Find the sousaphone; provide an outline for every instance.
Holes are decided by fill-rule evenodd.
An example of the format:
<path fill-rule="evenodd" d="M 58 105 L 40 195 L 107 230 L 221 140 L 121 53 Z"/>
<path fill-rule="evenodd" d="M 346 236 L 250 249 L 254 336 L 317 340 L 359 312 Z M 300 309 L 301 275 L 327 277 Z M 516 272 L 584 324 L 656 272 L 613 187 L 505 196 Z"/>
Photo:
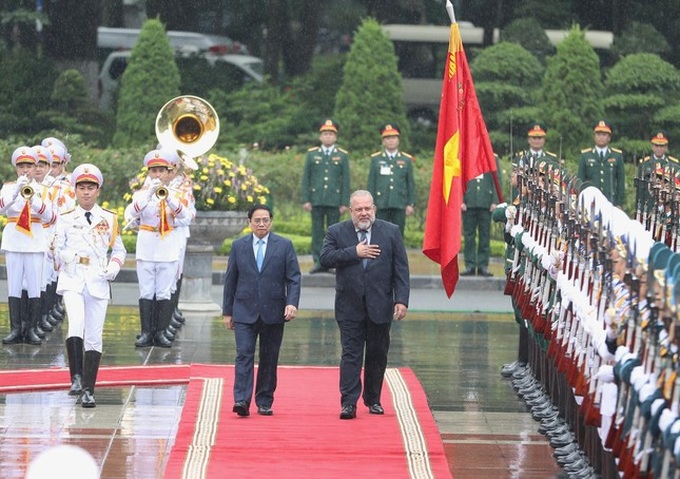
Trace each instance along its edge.
<path fill-rule="evenodd" d="M 219 134 L 219 119 L 215 110 L 206 100 L 195 96 L 186 95 L 174 98 L 166 103 L 159 112 L 156 119 L 155 130 L 159 144 L 164 148 L 176 149 L 185 167 L 194 170 L 198 170 L 198 165 L 194 159 L 210 150 L 214 145 Z"/>

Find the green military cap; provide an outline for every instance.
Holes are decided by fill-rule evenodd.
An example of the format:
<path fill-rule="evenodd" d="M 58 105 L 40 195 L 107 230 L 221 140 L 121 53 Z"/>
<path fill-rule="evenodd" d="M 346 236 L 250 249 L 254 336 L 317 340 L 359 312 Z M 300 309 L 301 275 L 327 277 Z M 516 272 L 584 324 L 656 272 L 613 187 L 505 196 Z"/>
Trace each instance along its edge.
<path fill-rule="evenodd" d="M 611 135 L 613 132 L 613 128 L 611 124 L 607 120 L 601 119 L 594 126 L 593 130 L 595 133 L 600 132 L 607 133 Z"/>
<path fill-rule="evenodd" d="M 327 131 L 331 131 L 335 133 L 337 133 L 339 129 L 339 125 L 338 124 L 334 119 L 330 118 L 324 118 L 321 123 L 319 129 L 320 132 Z"/>
<path fill-rule="evenodd" d="M 527 137 L 545 137 L 547 133 L 547 128 L 543 123 L 535 122 L 530 124 L 527 130 Z"/>
<path fill-rule="evenodd" d="M 400 130 L 398 126 L 396 124 L 392 123 L 388 123 L 383 125 L 382 125 L 380 129 L 381 137 L 395 136 L 399 136 L 400 134 Z"/>
<path fill-rule="evenodd" d="M 656 130 L 653 134 L 651 140 L 650 140 L 653 145 L 663 146 L 668 145 L 669 141 L 668 135 L 666 131 L 662 130 Z"/>

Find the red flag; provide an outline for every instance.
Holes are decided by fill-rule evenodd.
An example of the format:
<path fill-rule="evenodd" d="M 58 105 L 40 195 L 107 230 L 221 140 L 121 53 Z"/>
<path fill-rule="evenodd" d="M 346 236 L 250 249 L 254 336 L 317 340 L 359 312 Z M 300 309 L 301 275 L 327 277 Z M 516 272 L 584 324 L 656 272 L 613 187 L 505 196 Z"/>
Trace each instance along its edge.
<path fill-rule="evenodd" d="M 483 117 L 477 99 L 462 43 L 458 24 L 454 22 L 451 27 L 447 61 L 445 66 L 434 160 L 423 247 L 423 254 L 441 265 L 441 276 L 447 295 L 451 298 L 459 277 L 457 257 L 461 246 L 462 227 L 461 206 L 467 182 L 484 173 L 496 171 L 496 162 Z M 494 173 L 497 191 L 502 202 L 498 181 Z"/>

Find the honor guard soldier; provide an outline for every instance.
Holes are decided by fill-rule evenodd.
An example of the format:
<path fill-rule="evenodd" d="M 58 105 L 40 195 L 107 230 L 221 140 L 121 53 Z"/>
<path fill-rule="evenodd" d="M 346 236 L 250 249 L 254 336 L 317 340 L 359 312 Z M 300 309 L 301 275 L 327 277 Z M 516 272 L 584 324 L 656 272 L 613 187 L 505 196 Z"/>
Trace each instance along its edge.
<path fill-rule="evenodd" d="M 146 186 L 133 195 L 132 202 L 126 210 L 126 220 L 139 222 L 136 250 L 137 271 L 140 293 L 139 304 L 141 328 L 141 334 L 135 344 L 136 347 L 146 347 L 154 345 L 162 347 L 171 347 L 172 342 L 166 337 L 166 330 L 171 321 L 173 314 L 171 295 L 177 276 L 181 247 L 184 240 L 176 233 L 175 224 L 187 220 L 191 214 L 190 210 L 183 205 L 181 200 L 182 192 L 168 187 L 172 177 L 171 170 L 177 167 L 179 159 L 175 151 L 161 149 L 149 151 L 144 159 L 150 181 L 146 181 Z"/>
<path fill-rule="evenodd" d="M 611 124 L 604 120 L 600 120 L 594 127 L 594 134 L 595 146 L 582 150 L 579 160 L 578 177 L 581 181 L 588 182 L 602 191 L 606 198 L 615 206 L 622 207 L 625 202 L 625 177 L 623 157 L 621 150 L 609 147 L 613 131 Z"/>
<path fill-rule="evenodd" d="M 461 207 L 462 213 L 464 244 L 464 257 L 466 269 L 460 275 L 465 276 L 472 276 L 476 275 L 488 277 L 493 275 L 488 269 L 490 254 L 490 240 L 491 216 L 499 201 L 492 174 L 485 173 L 469 181 L 466 190 Z M 498 162 L 498 156 L 496 156 L 497 171 L 501 171 Z"/>
<path fill-rule="evenodd" d="M 41 345 L 41 340 L 35 330 L 40 319 L 40 291 L 43 266 L 47 244 L 46 232 L 42 225 L 50 225 L 56 221 L 56 215 L 52 210 L 50 203 L 41 197 L 40 186 L 32 179 L 39 159 L 36 150 L 27 146 L 21 146 L 14 151 L 11 159 L 18 177 L 17 181 L 5 183 L 0 191 L 0 214 L 7 215 L 7 223 L 3 230 L 1 248 L 5 255 L 8 287 L 8 301 L 11 331 L 3 340 L 3 344 L 13 344 L 25 342 L 32 345 Z M 27 300 L 22 303 L 22 288 L 27 291 Z"/>
<path fill-rule="evenodd" d="M 56 230 L 55 243 L 55 259 L 60 269 L 57 292 L 62 294 L 68 317 L 68 333 L 65 341 L 71 380 L 69 395 L 79 396 L 83 408 L 95 408 L 94 389 L 102 353 L 102 335 L 110 294 L 109 282 L 114 280 L 125 261 L 126 253 L 120 234 L 116 212 L 101 208 L 96 202 L 103 184 L 103 176 L 96 166 L 89 164 L 80 164 L 72 173 L 72 183 L 75 187 L 78 206 L 60 215 Z"/>
<path fill-rule="evenodd" d="M 309 149 L 306 156 L 301 189 L 303 209 L 312 213 L 312 254 L 314 265 L 310 273 L 316 273 L 329 271 L 320 265 L 319 256 L 327 227 L 340 221 L 340 215 L 347 211 L 348 207 L 350 188 L 350 173 L 348 152 L 340 148 L 336 144 L 339 126 L 332 118 L 325 118 L 319 128 L 321 145 Z"/>
<path fill-rule="evenodd" d="M 415 182 L 412 155 L 399 151 L 400 129 L 394 124 L 386 124 L 380 130 L 384 149 L 372 154 L 369 172 L 367 189 L 373 196 L 377 210 L 377 218 L 397 224 L 403 237 L 405 226 L 405 217 L 413 214 L 416 198 Z"/>

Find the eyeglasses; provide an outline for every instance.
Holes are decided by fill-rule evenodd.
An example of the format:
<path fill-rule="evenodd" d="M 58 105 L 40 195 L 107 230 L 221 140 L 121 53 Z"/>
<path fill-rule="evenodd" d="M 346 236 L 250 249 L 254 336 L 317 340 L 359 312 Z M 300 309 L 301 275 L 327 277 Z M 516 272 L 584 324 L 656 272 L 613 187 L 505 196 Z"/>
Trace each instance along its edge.
<path fill-rule="evenodd" d="M 272 219 L 268 218 L 257 218 L 255 219 L 251 219 L 251 222 L 257 225 L 261 224 L 265 225 L 270 223 Z"/>

